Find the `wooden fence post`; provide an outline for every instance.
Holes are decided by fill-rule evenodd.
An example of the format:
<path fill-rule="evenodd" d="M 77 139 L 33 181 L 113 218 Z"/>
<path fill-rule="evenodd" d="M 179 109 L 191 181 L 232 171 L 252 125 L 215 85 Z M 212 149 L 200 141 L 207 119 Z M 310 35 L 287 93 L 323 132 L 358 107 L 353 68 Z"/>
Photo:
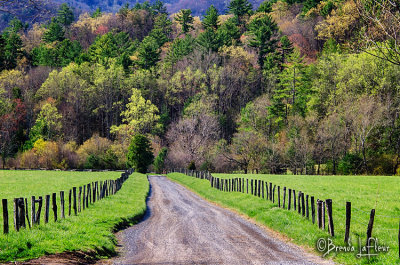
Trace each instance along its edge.
<path fill-rule="evenodd" d="M 254 189 L 254 194 L 252 195 L 257 196 L 257 181 L 255 178 L 254 182 L 254 186 L 255 184 Z"/>
<path fill-rule="evenodd" d="M 60 191 L 60 202 L 61 214 L 61 218 L 64 219 L 65 219 L 65 206 L 64 195 L 64 191 Z"/>
<path fill-rule="evenodd" d="M 306 218 L 309 219 L 309 196 L 307 193 L 306 198 Z"/>
<path fill-rule="evenodd" d="M 312 223 L 315 224 L 315 205 L 314 196 L 311 196 L 311 202 L 312 218 Z"/>
<path fill-rule="evenodd" d="M 31 228 L 31 224 L 29 218 L 28 202 L 27 198 L 23 199 L 25 200 L 25 209 L 26 223 L 27 223 L 29 228 Z"/>
<path fill-rule="evenodd" d="M 91 205 L 92 203 L 92 192 L 91 185 L 89 182 L 88 187 L 88 191 L 89 201 Z M 106 194 L 108 197 L 108 189 L 106 190 Z M 108 184 L 108 180 L 107 183 Z M 108 185 L 106 186 L 108 187 Z"/>
<path fill-rule="evenodd" d="M 276 185 L 274 185 L 273 190 L 272 194 L 273 192 L 273 197 L 272 195 L 273 198 L 272 200 L 274 204 L 275 202 L 275 191 Z"/>
<path fill-rule="evenodd" d="M 75 217 L 77 214 L 77 203 L 76 192 L 77 188 L 75 187 L 73 187 L 73 206 Z"/>
<path fill-rule="evenodd" d="M 301 194 L 301 198 L 302 204 L 301 202 L 302 206 L 302 216 L 305 217 L 305 213 L 306 209 L 304 208 L 306 208 L 305 203 L 305 197 L 303 191 Z"/>
<path fill-rule="evenodd" d="M 92 182 L 93 190 L 93 203 L 97 202 L 96 201 L 96 189 L 95 182 Z M 112 188 L 112 185 L 110 185 L 110 188 Z M 112 194 L 111 192 L 113 191 L 111 189 L 110 192 Z"/>
<path fill-rule="evenodd" d="M 262 184 L 261 180 L 258 180 L 258 197 L 261 197 L 261 182 Z"/>
<path fill-rule="evenodd" d="M 81 207 L 82 195 L 82 186 L 79 187 L 78 200 L 78 212 L 81 212 L 81 208 L 83 207 Z"/>
<path fill-rule="evenodd" d="M 292 191 L 289 187 L 288 192 L 288 210 L 292 209 L 291 208 L 291 201 Z"/>
<path fill-rule="evenodd" d="M 374 220 L 375 213 L 375 209 L 372 209 L 370 215 L 370 219 L 368 224 L 367 233 L 367 241 L 366 246 L 367 250 L 367 254 L 369 254 L 370 238 L 372 237 L 372 233 Z"/>
<path fill-rule="evenodd" d="M 49 219 L 49 215 L 50 199 L 50 195 L 46 195 L 45 198 L 45 223 L 48 223 Z"/>
<path fill-rule="evenodd" d="M 82 203 L 83 211 L 86 207 L 86 185 L 83 185 L 83 194 Z"/>
<path fill-rule="evenodd" d="M 264 199 L 269 200 L 269 195 L 268 182 L 266 181 L 265 183 L 266 197 L 266 198 Z"/>
<path fill-rule="evenodd" d="M 351 219 L 351 202 L 346 202 L 346 220 L 345 237 L 344 242 L 347 243 L 349 242 L 350 229 Z"/>
<path fill-rule="evenodd" d="M 19 210 L 18 212 L 19 205 L 18 203 L 19 199 L 15 198 L 14 199 L 14 208 L 13 206 L 14 214 L 14 225 L 15 231 L 19 232 Z"/>
<path fill-rule="evenodd" d="M 251 179 L 251 195 L 255 195 L 253 193 L 254 188 L 253 190 L 253 179 Z"/>
<path fill-rule="evenodd" d="M 326 222 L 325 223 L 326 216 L 325 212 L 326 208 L 325 201 L 322 201 L 322 229 L 325 230 L 325 224 Z"/>
<path fill-rule="evenodd" d="M 52 196 L 52 207 L 54 215 L 54 221 L 56 222 L 58 218 L 57 213 L 57 206 L 56 197 L 56 193 L 53 193 Z"/>
<path fill-rule="evenodd" d="M 301 196 L 302 192 L 300 190 L 298 193 L 298 199 L 297 197 L 298 203 L 298 207 L 297 205 L 298 209 L 298 213 L 301 214 Z"/>
<path fill-rule="evenodd" d="M 270 201 L 274 200 L 272 198 L 272 183 L 271 182 L 269 183 L 270 195 L 269 193 L 270 197 Z"/>
<path fill-rule="evenodd" d="M 399 221 L 399 225 L 398 240 L 398 253 L 400 259 L 400 223 Z"/>
<path fill-rule="evenodd" d="M 249 185 L 249 181 L 246 177 L 246 193 L 249 194 L 249 188 L 248 190 Z"/>
<path fill-rule="evenodd" d="M 71 193 L 72 195 L 72 191 L 70 188 L 69 193 L 69 216 L 71 216 L 71 204 L 72 197 Z"/>
<path fill-rule="evenodd" d="M 35 212 L 36 214 L 35 205 L 36 201 L 35 196 L 31 196 L 31 226 L 33 227 L 36 223 Z"/>
<path fill-rule="evenodd" d="M 40 225 L 38 224 L 40 224 L 41 211 L 43 203 L 43 197 L 41 196 L 39 196 L 39 198 L 37 202 L 39 203 L 37 212 L 36 213 L 35 218 L 36 224 Z"/>
<path fill-rule="evenodd" d="M 97 200 L 99 200 L 99 185 L 97 184 L 99 184 L 97 180 L 96 182 L 96 186 L 97 196 Z M 116 190 L 115 191 L 116 193 Z"/>
<path fill-rule="evenodd" d="M 318 198 L 317 203 L 317 210 L 318 222 L 318 226 L 321 230 L 322 228 L 322 200 L 321 202 Z"/>
<path fill-rule="evenodd" d="M 329 232 L 332 237 L 334 237 L 334 225 L 332 215 L 332 200 L 330 199 L 326 199 L 326 203 L 328 218 L 328 226 Z"/>
<path fill-rule="evenodd" d="M 9 232 L 9 225 L 8 208 L 8 204 L 7 199 L 2 199 L 3 216 L 3 232 L 4 234 L 8 234 Z"/>
<path fill-rule="evenodd" d="M 264 199 L 265 198 L 264 189 L 264 181 L 261 182 L 262 198 Z"/>
<path fill-rule="evenodd" d="M 286 187 L 284 187 L 283 190 L 283 209 L 285 209 L 286 197 Z"/>
<path fill-rule="evenodd" d="M 293 190 L 293 208 L 296 212 L 296 192 L 297 191 Z"/>
<path fill-rule="evenodd" d="M 278 186 L 278 207 L 280 208 L 281 207 L 280 198 L 280 186 Z"/>
<path fill-rule="evenodd" d="M 25 219 L 25 209 L 24 198 L 19 198 L 18 202 L 19 206 L 19 215 L 18 213 L 19 219 L 19 227 L 26 228 Z"/>

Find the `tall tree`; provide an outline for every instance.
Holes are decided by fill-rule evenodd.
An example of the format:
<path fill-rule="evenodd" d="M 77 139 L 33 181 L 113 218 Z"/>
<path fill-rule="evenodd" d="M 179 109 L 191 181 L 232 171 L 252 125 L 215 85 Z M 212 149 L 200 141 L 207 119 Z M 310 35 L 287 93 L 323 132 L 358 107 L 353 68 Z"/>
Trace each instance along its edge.
<path fill-rule="evenodd" d="M 283 66 L 287 59 L 289 55 L 293 53 L 294 49 L 292 42 L 289 39 L 286 35 L 285 35 L 280 38 L 280 50 L 281 58 L 280 62 L 281 66 L 281 71 L 283 70 Z"/>
<path fill-rule="evenodd" d="M 123 120 L 126 124 L 121 125 L 117 130 L 126 130 L 128 135 L 132 135 L 136 133 L 149 133 L 153 130 L 157 128 L 157 123 L 160 117 L 158 114 L 158 108 L 152 104 L 150 100 L 146 100 L 138 89 L 133 88 L 131 97 L 125 111 L 121 113 Z"/>
<path fill-rule="evenodd" d="M 233 0 L 228 4 L 229 13 L 233 14 L 236 17 L 238 24 L 242 24 L 242 20 L 244 16 L 250 14 L 252 11 L 252 4 L 247 0 Z"/>
<path fill-rule="evenodd" d="M 65 39 L 65 33 L 64 29 L 60 23 L 55 19 L 52 19 L 52 20 L 48 26 L 47 30 L 46 31 L 43 35 L 43 40 L 48 43 L 50 43 L 56 41 L 61 41 Z"/>
<path fill-rule="evenodd" d="M 165 160 L 167 156 L 168 150 L 165 146 L 164 148 L 162 148 L 157 156 L 154 161 L 154 168 L 157 173 L 163 173 L 163 171 L 165 167 Z"/>
<path fill-rule="evenodd" d="M 265 1 L 261 3 L 259 7 L 257 8 L 257 12 L 269 13 L 272 12 L 272 7 L 273 1 L 269 0 L 265 0 Z"/>
<path fill-rule="evenodd" d="M 57 22 L 58 22 L 64 26 L 69 26 L 74 20 L 74 15 L 72 10 L 66 3 L 62 3 L 57 13 Z"/>
<path fill-rule="evenodd" d="M 23 54 L 22 50 L 22 46 L 23 44 L 21 38 L 18 33 L 11 31 L 7 31 L 3 34 L 2 38 L 4 41 L 2 45 L 0 39 L 0 50 L 2 53 L 0 57 L 2 60 L 0 63 L 0 69 L 12 69 L 16 67 L 17 65 L 18 60 L 22 55 Z"/>
<path fill-rule="evenodd" d="M 160 57 L 161 51 L 158 43 L 157 40 L 150 36 L 147 36 L 142 42 L 139 47 L 137 51 L 138 53 L 138 63 L 142 68 L 146 69 L 150 69 L 150 68 L 155 66 L 160 59 Z"/>
<path fill-rule="evenodd" d="M 199 35 L 197 39 L 197 42 L 202 49 L 206 52 L 210 51 L 217 52 L 218 50 L 223 44 L 220 39 L 218 34 L 213 30 L 211 29 L 207 29 L 207 30 Z"/>
<path fill-rule="evenodd" d="M 153 3 L 152 8 L 156 14 L 163 14 L 168 15 L 167 9 L 164 4 L 165 3 L 159 0 L 156 0 L 154 4 Z"/>
<path fill-rule="evenodd" d="M 288 63 L 284 66 L 286 67 L 283 72 L 279 75 L 280 83 L 273 92 L 273 103 L 270 109 L 272 114 L 277 118 L 275 122 L 283 122 L 287 124 L 289 115 L 297 114 L 304 117 L 307 109 L 306 107 L 311 95 L 311 84 L 308 72 L 301 56 L 299 52 L 296 49 L 290 56 Z"/>
<path fill-rule="evenodd" d="M 250 46 L 256 48 L 258 51 L 258 63 L 262 69 L 264 66 L 264 62 L 266 54 L 272 53 L 276 50 L 277 46 L 277 39 L 278 27 L 276 23 L 275 23 L 270 15 L 262 15 L 253 19 L 250 23 L 249 27 L 249 31 L 251 38 L 250 42 Z"/>
<path fill-rule="evenodd" d="M 162 13 L 154 18 L 154 26 L 152 30 L 149 35 L 150 36 L 157 40 L 157 42 L 160 47 L 164 45 L 166 42 L 170 41 L 172 30 L 172 23 L 167 14 Z"/>
<path fill-rule="evenodd" d="M 217 30 L 219 26 L 219 15 L 218 11 L 213 4 L 207 10 L 203 20 L 202 23 L 203 27 L 207 30 L 208 29 Z"/>
<path fill-rule="evenodd" d="M 193 18 L 191 9 L 183 9 L 176 15 L 175 19 L 181 26 L 181 27 L 183 34 L 187 34 L 188 32 L 194 28 L 193 25 Z"/>
<path fill-rule="evenodd" d="M 229 46 L 234 45 L 234 44 L 239 42 L 241 34 L 241 33 L 233 18 L 229 19 L 218 28 L 217 33 L 219 38 L 223 44 L 224 45 Z"/>
<path fill-rule="evenodd" d="M 127 158 L 128 162 L 128 166 L 132 167 L 138 172 L 142 173 L 146 173 L 148 166 L 153 163 L 154 157 L 150 143 L 146 136 L 140 134 L 136 134 L 132 139 L 128 151 Z"/>

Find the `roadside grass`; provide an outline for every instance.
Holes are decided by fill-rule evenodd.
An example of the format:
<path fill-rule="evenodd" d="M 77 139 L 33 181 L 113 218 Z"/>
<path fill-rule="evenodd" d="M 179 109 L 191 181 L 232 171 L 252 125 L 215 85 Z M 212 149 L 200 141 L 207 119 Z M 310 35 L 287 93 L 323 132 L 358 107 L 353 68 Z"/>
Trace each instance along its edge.
<path fill-rule="evenodd" d="M 332 252 L 326 257 L 342 264 L 399 264 L 398 239 L 400 215 L 400 205 L 398 197 L 400 193 L 399 177 L 373 176 L 309 176 L 291 175 L 213 174 L 214 177 L 227 178 L 236 178 L 260 179 L 281 186 L 281 196 L 283 196 L 283 187 L 294 189 L 305 193 L 320 200 L 333 199 L 333 215 L 335 235 L 332 239 L 335 246 L 349 246 L 344 244 L 345 224 L 345 201 L 352 201 L 351 242 L 355 249 L 349 253 L 336 253 Z M 223 206 L 237 211 L 272 229 L 281 233 L 292 239 L 294 243 L 310 249 L 322 256 L 316 249 L 316 243 L 319 238 L 329 238 L 328 231 L 318 229 L 317 224 L 312 225 L 310 208 L 310 221 L 303 217 L 293 210 L 289 211 L 277 207 L 277 198 L 275 204 L 264 199 L 237 192 L 227 193 L 211 188 L 208 181 L 194 178 L 178 173 L 172 173 L 167 176 L 172 180 L 182 184 L 207 199 Z M 376 214 L 372 236 L 378 238 L 378 245 L 390 246 L 388 253 L 381 253 L 376 256 L 359 258 L 355 257 L 359 252 L 359 239 L 363 247 L 366 242 L 366 234 L 371 208 L 376 208 Z M 288 200 L 286 196 L 286 205 Z"/>
<path fill-rule="evenodd" d="M 146 176 L 138 173 L 133 173 L 116 194 L 105 198 L 91 205 L 76 216 L 68 216 L 68 211 L 66 211 L 66 219 L 55 222 L 51 215 L 48 224 L 44 224 L 42 215 L 41 224 L 32 229 L 28 228 L 15 232 L 11 221 L 10 225 L 10 233 L 6 235 L 0 234 L 0 261 L 4 262 L 11 261 L 21 261 L 39 257 L 43 255 L 61 253 L 67 251 L 82 251 L 90 253 L 98 257 L 108 257 L 115 254 L 116 239 L 113 233 L 115 229 L 131 225 L 137 222 L 146 210 L 146 200 L 149 189 L 149 184 Z M 50 171 L 28 172 L 24 175 L 25 171 L 19 172 L 1 172 L 0 197 L 11 199 L 15 196 L 45 195 L 55 191 L 59 197 L 59 191 L 68 189 L 75 186 L 86 184 L 93 181 L 118 178 L 122 172 L 56 172 Z M 68 199 L 66 199 L 66 210 L 68 204 Z M 12 215 L 11 209 L 9 204 L 9 211 Z M 0 225 L 2 233 L 2 220 Z M 14 176 L 18 180 L 12 180 Z"/>

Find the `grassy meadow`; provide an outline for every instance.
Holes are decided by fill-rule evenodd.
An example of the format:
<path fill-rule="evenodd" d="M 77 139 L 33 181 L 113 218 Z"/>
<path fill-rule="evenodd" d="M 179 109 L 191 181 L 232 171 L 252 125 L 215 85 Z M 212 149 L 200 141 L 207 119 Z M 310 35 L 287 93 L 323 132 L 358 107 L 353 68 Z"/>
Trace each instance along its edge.
<path fill-rule="evenodd" d="M 327 257 L 343 264 L 398 264 L 398 238 L 400 215 L 400 203 L 398 197 L 400 193 L 399 177 L 381 176 L 313 176 L 291 175 L 258 175 L 212 174 L 216 177 L 225 178 L 242 177 L 252 179 L 260 179 L 281 186 L 281 196 L 283 196 L 283 186 L 296 190 L 296 200 L 298 191 L 322 200 L 333 199 L 333 215 L 335 234 L 333 241 L 336 246 L 344 246 L 345 222 L 345 207 L 346 201 L 351 201 L 352 205 L 351 235 L 351 241 L 356 251 L 349 253 L 330 253 Z M 264 225 L 287 236 L 295 243 L 316 251 L 316 243 L 319 238 L 329 236 L 328 231 L 318 229 L 317 224 L 313 225 L 311 221 L 311 208 L 310 212 L 310 220 L 305 219 L 294 210 L 288 211 L 277 207 L 277 198 L 275 204 L 257 197 L 237 192 L 228 193 L 219 191 L 211 188 L 208 180 L 201 180 L 178 173 L 168 174 L 169 178 L 189 188 L 205 198 L 244 214 Z M 374 208 L 376 212 L 372 236 L 378 238 L 380 245 L 389 246 L 389 251 L 369 258 L 357 258 L 356 255 L 359 251 L 358 239 L 364 246 L 366 241 L 366 234 L 370 211 Z"/>
<path fill-rule="evenodd" d="M 9 198 L 10 231 L 9 235 L 3 235 L 3 221 L 0 216 L 0 226 L 1 230 L 0 239 L 0 261 L 6 261 L 25 260 L 39 257 L 44 255 L 78 250 L 88 252 L 104 257 L 114 254 L 115 240 L 113 232 L 117 227 L 133 224 L 146 210 L 146 199 L 149 189 L 149 184 L 145 175 L 136 173 L 132 174 L 117 194 L 110 196 L 91 205 L 76 216 L 68 216 L 68 190 L 73 187 L 77 187 L 95 181 L 119 178 L 122 172 L 80 172 L 34 171 L 0 171 L 0 199 Z M 43 196 L 57 191 L 59 221 L 54 222 L 52 210 L 50 210 L 49 224 L 44 224 L 44 210 L 42 207 L 41 224 L 30 230 L 29 228 L 15 232 L 12 219 L 12 198 L 17 197 Z M 59 191 L 65 190 L 66 196 L 66 219 L 60 221 Z M 30 208 L 30 198 L 28 202 Z"/>

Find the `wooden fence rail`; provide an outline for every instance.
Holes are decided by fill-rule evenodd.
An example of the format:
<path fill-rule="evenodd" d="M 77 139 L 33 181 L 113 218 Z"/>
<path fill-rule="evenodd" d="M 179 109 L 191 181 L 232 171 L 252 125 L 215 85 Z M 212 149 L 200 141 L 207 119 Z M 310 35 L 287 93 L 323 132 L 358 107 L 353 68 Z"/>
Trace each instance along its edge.
<path fill-rule="evenodd" d="M 29 207 L 27 198 L 15 198 L 13 201 L 13 214 L 14 228 L 17 232 L 27 227 L 31 228 L 40 224 L 41 211 L 44 197 L 44 224 L 49 222 L 50 204 L 51 203 L 54 220 L 54 222 L 60 221 L 58 213 L 60 210 L 60 218 L 65 219 L 65 204 L 64 191 L 60 191 L 60 202 L 58 206 L 57 201 L 57 193 L 52 193 L 51 195 L 39 196 L 37 200 L 35 196 L 31 197 L 30 204 L 30 219 L 29 216 Z M 92 204 L 109 196 L 117 193 L 121 189 L 123 184 L 133 172 L 131 168 L 120 175 L 122 176 L 115 180 L 100 181 L 100 186 L 98 181 L 94 182 L 78 187 L 79 192 L 77 198 L 77 186 L 69 190 L 68 205 L 68 216 L 71 216 L 71 210 L 73 209 L 75 215 L 86 209 Z M 7 199 L 2 199 L 3 223 L 3 233 L 8 234 L 10 230 L 9 223 L 9 204 Z"/>

